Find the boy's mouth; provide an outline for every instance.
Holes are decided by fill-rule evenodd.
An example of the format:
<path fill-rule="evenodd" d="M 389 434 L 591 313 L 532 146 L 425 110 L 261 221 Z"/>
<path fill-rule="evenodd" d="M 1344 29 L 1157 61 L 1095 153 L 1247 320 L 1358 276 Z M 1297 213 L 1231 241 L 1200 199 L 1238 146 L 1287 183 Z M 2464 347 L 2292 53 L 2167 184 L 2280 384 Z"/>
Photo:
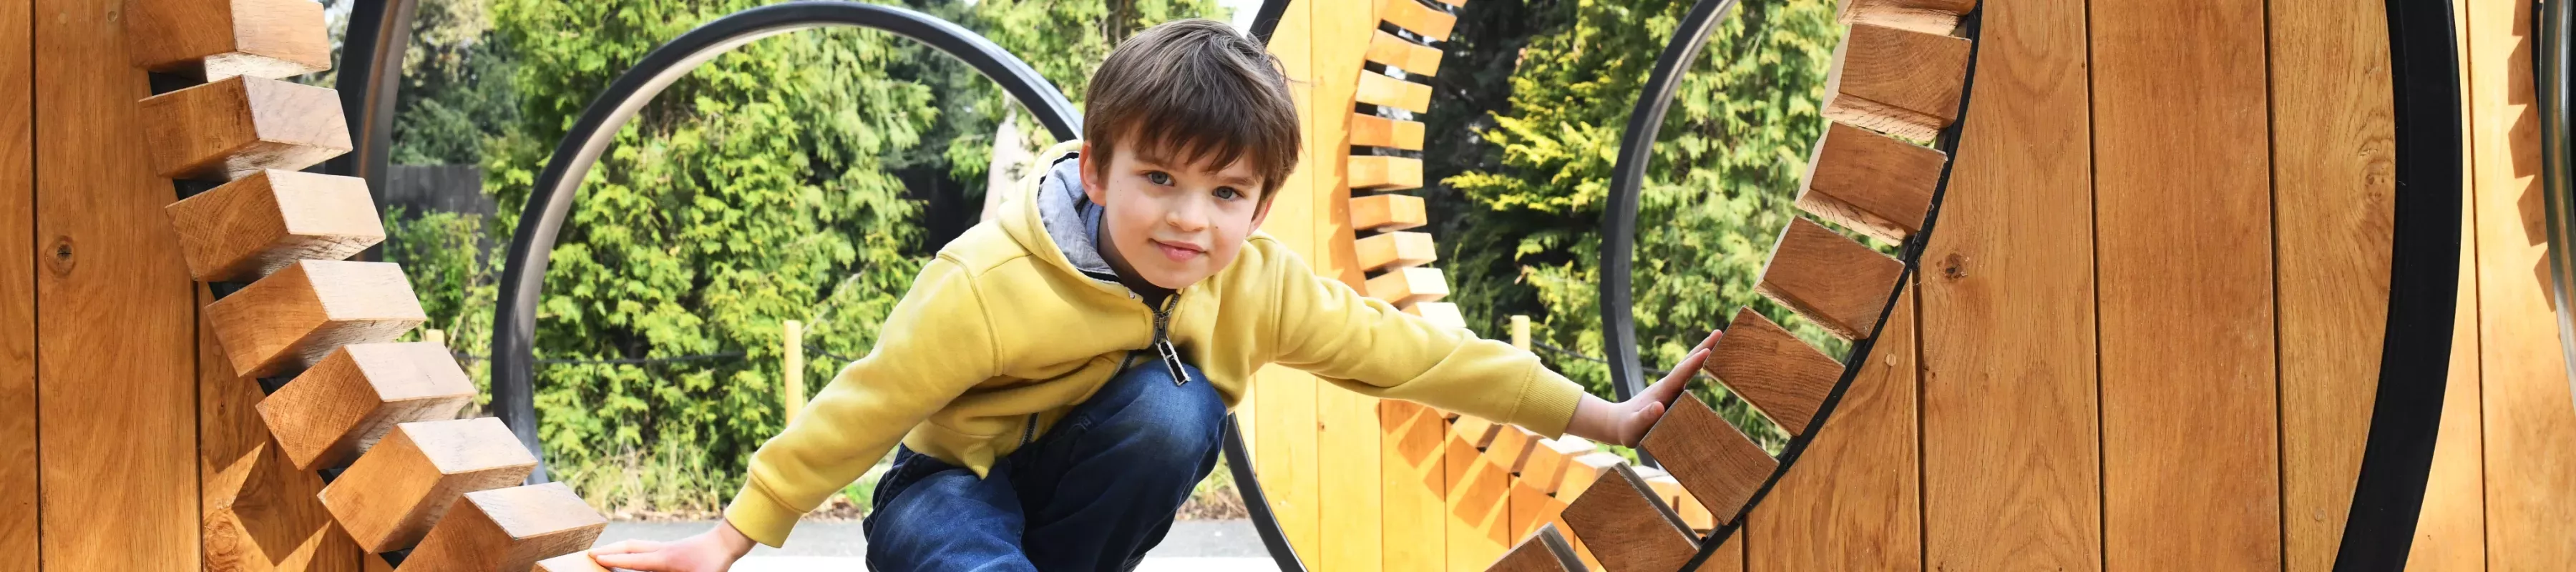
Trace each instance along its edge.
<path fill-rule="evenodd" d="M 1148 242 L 1152 244 L 1169 259 L 1176 262 L 1186 261 L 1204 253 L 1204 248 L 1188 243 L 1166 242 L 1148 238 Z"/>

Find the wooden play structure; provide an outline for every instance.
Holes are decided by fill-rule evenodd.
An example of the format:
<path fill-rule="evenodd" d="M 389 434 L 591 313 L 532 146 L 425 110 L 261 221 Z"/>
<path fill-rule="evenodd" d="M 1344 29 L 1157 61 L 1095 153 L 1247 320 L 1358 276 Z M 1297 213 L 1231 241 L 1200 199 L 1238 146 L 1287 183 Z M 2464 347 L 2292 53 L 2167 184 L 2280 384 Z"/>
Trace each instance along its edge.
<path fill-rule="evenodd" d="M 1855 346 L 1850 359 L 1832 359 L 1750 311 L 1737 315 L 1707 372 L 1795 438 L 1777 457 L 1688 397 L 1642 443 L 1659 467 L 1637 467 L 1590 444 L 1342 391 L 1293 370 L 1265 370 L 1238 412 L 1267 512 L 1296 563 L 1318 570 L 2395 570 L 2567 570 L 2576 562 L 2576 414 L 2545 262 L 2528 3 L 2499 1 L 1844 0 L 1845 39 L 1822 110 L 1830 120 L 1760 289 Z M 143 570 L 576 570 L 603 520 L 560 484 L 520 486 L 538 462 L 499 419 L 452 419 L 474 390 L 441 347 L 392 341 L 423 319 L 399 267 L 342 260 L 384 237 L 362 180 L 297 171 L 358 146 L 333 92 L 274 79 L 330 66 L 319 6 L 304 0 L 31 0 L 0 3 L 0 247 L 25 263 L 0 265 L 0 528 L 0 572 Z M 1278 4 L 1269 38 L 1305 114 L 1307 153 L 1265 228 L 1351 287 L 1431 319 L 1467 328 L 1447 294 L 1421 197 L 1421 122 L 1462 0 L 1295 0 Z M 1695 6 L 1664 61 L 1691 53 L 1726 1 Z M 589 167 L 552 166 L 532 206 Z M 1853 233 L 1906 245 L 1895 258 L 1860 245 Z M 616 86 L 617 98 L 651 98 L 648 76 Z M 515 414 L 495 381 L 500 418 Z"/>

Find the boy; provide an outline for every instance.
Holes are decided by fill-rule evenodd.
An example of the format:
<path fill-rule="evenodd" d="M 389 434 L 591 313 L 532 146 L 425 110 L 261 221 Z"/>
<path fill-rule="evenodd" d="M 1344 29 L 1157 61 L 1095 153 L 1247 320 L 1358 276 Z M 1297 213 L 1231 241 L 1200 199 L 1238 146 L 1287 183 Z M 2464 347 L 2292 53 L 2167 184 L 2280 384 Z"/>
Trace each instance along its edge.
<path fill-rule="evenodd" d="M 1570 433 L 1610 443 L 1635 444 L 1704 358 L 1708 343 L 1637 399 L 1615 404 L 1590 396 L 1524 351 L 1421 320 L 1320 276 L 1274 239 L 1255 233 L 1298 154 L 1298 120 L 1281 73 L 1261 46 L 1214 20 L 1185 20 L 1154 27 L 1119 45 L 1097 71 L 1087 93 L 1085 139 L 1048 150 L 1041 171 L 1002 205 L 1003 213 L 945 246 L 890 315 L 873 353 L 842 370 L 795 423 L 753 455 L 746 484 L 714 530 L 673 543 L 625 541 L 593 551 L 599 564 L 648 571 L 721 571 L 757 543 L 782 545 L 796 519 L 853 480 L 902 439 L 863 524 L 870 568 L 881 570 L 1127 570 L 1161 539 L 1180 505 L 1217 460 L 1225 412 L 1241 398 L 1256 369 L 1269 362 L 1309 370 L 1339 386 L 1369 395 L 1418 401 L 1555 435 Z"/>

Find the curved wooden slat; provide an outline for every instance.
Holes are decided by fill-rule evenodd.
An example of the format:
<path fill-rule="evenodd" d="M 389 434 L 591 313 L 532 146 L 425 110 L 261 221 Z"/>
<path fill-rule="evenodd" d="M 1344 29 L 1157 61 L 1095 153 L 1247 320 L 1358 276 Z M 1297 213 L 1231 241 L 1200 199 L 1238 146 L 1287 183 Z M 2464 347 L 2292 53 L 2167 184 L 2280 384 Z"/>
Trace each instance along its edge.
<path fill-rule="evenodd" d="M 239 76 L 146 98 L 139 104 L 150 154 L 157 173 L 169 178 L 231 180 L 267 169 L 300 170 L 351 150 L 351 144 L 337 93 L 329 89 L 249 76 Z"/>
<path fill-rule="evenodd" d="M 1441 10 L 1433 8 L 1416 0 L 1379 0 L 1379 17 L 1384 21 L 1426 38 L 1444 42 L 1449 36 L 1456 22 L 1456 16 Z"/>
<path fill-rule="evenodd" d="M 525 479 L 537 462 L 497 418 L 487 418 L 406 423 L 399 425 L 319 494 L 324 504 L 362 549 L 374 554 L 416 545 L 464 493 L 508 487 Z"/>
<path fill-rule="evenodd" d="M 285 78 L 329 69 L 332 64 L 328 26 L 322 4 L 307 0 L 131 0 L 124 14 L 130 57 L 134 65 L 156 72 L 199 76 L 211 81 L 244 75 L 267 78 Z"/>
<path fill-rule="evenodd" d="M 1394 190 L 1420 188 L 1423 182 L 1420 159 L 1402 157 L 1369 155 L 1353 155 L 1347 159 L 1347 181 L 1352 190 Z"/>
<path fill-rule="evenodd" d="M 172 204 L 165 209 L 180 238 L 180 249 L 196 281 L 241 281 L 255 279 L 303 259 L 340 260 L 381 242 L 386 235 L 363 179 L 281 170 L 263 170 Z"/>
<path fill-rule="evenodd" d="M 1810 214 L 1892 243 L 1900 242 L 1921 228 L 1948 156 L 1942 152 L 1841 123 L 1832 123 L 1816 146 L 1796 204 Z"/>
<path fill-rule="evenodd" d="M 1840 6 L 1840 20 L 1848 24 L 1869 24 L 1933 34 L 1947 34 L 1956 28 L 1960 17 L 1976 8 L 1978 0 L 1847 0 Z"/>
<path fill-rule="evenodd" d="M 1726 333 L 1711 350 L 1703 368 L 1731 390 L 1753 404 L 1767 417 L 1794 436 L 1805 432 L 1813 416 L 1842 374 L 1842 364 L 1819 351 L 1751 308 L 1739 309 Z"/>
<path fill-rule="evenodd" d="M 1351 117 L 1349 144 L 1353 146 L 1384 147 L 1407 150 L 1420 150 L 1423 146 L 1425 134 L 1423 124 L 1416 121 L 1400 120 L 1367 114 L 1353 113 Z"/>
<path fill-rule="evenodd" d="M 1409 75 L 1435 76 L 1442 56 L 1441 50 L 1404 39 L 1381 30 L 1374 32 L 1364 56 L 1365 60 L 1400 69 Z"/>
<path fill-rule="evenodd" d="M 1957 104 L 1962 94 L 1970 47 L 1967 39 L 1866 24 L 1853 24 L 1835 55 L 1834 69 L 1829 77 L 1824 114 L 1826 118 L 1917 140 L 1927 140 L 1957 119 Z"/>
<path fill-rule="evenodd" d="M 1366 281 L 1368 296 L 1384 300 L 1400 308 L 1417 303 L 1438 301 L 1450 293 L 1440 270 L 1424 267 L 1397 268 Z"/>
<path fill-rule="evenodd" d="M 1600 482 L 1570 502 L 1560 516 L 1572 531 L 1583 540 L 1589 551 L 1605 568 L 1615 571 L 1643 571 L 1676 570 L 1697 554 L 1697 546 L 1686 525 L 1677 514 L 1657 497 L 1648 483 L 1628 466 L 1621 464 L 1612 467 Z"/>
<path fill-rule="evenodd" d="M 1415 266 L 1429 263 L 1437 259 L 1437 250 L 1430 234 L 1420 232 L 1398 231 L 1379 234 L 1358 239 L 1355 244 L 1359 267 L 1363 272 L 1375 272 L 1393 267 L 1397 268 Z"/>
<path fill-rule="evenodd" d="M 204 316 L 240 376 L 265 376 L 293 368 L 311 366 L 340 345 L 389 341 L 428 319 L 398 265 L 390 263 L 305 260 L 289 266 L 205 307 Z"/>
<path fill-rule="evenodd" d="M 1678 399 L 1642 440 L 1641 445 L 1655 454 L 1672 476 L 1711 512 L 1732 516 L 1737 513 L 1778 466 L 1777 461 L 1694 396 L 1685 395 Z"/>
<path fill-rule="evenodd" d="M 403 564 L 406 570 L 491 570 L 514 571 L 531 569 L 540 559 L 587 549 L 603 531 L 607 520 L 563 484 L 558 482 L 465 493 L 446 517 L 439 520 Z"/>
<path fill-rule="evenodd" d="M 256 406 L 279 445 L 299 470 L 337 466 L 357 456 L 400 423 L 452 419 L 475 395 L 474 385 L 443 345 L 427 342 L 358 344 L 342 346 Z"/>
<path fill-rule="evenodd" d="M 1402 109 L 1418 113 L 1426 113 L 1432 92 L 1429 85 L 1398 79 L 1372 71 L 1361 71 L 1355 96 L 1355 101 L 1368 104 Z"/>
<path fill-rule="evenodd" d="M 1805 219 L 1792 219 L 1775 246 L 1756 289 L 1760 293 L 1792 309 L 1828 331 L 1846 339 L 1865 338 L 1877 322 L 1903 270 L 1903 263 Z"/>

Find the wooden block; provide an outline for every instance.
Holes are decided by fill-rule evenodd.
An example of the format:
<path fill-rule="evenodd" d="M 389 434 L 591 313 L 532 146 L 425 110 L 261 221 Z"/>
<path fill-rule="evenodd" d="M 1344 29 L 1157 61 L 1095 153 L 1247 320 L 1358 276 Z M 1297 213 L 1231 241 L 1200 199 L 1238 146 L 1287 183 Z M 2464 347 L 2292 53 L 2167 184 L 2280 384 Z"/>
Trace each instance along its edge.
<path fill-rule="evenodd" d="M 1454 303 L 1442 302 L 1418 302 L 1401 308 L 1405 312 L 1422 317 L 1426 320 L 1438 325 L 1459 328 L 1467 328 L 1463 314 Z"/>
<path fill-rule="evenodd" d="M 1520 469 L 1522 481 L 1530 483 L 1544 493 L 1555 494 L 1564 480 L 1566 471 L 1576 457 L 1594 452 L 1594 446 L 1587 440 L 1567 434 L 1557 439 L 1540 439 L 1534 442 L 1530 453 Z"/>
<path fill-rule="evenodd" d="M 1473 447 L 1481 451 L 1496 439 L 1503 426 L 1476 416 L 1457 416 L 1451 427 L 1451 433 L 1459 436 L 1464 439 Z"/>
<path fill-rule="evenodd" d="M 1712 512 L 1729 515 L 1736 514 L 1777 468 L 1777 461 L 1694 396 L 1684 394 L 1642 439 L 1642 446 L 1653 453 L 1677 481 Z"/>
<path fill-rule="evenodd" d="M 1365 284 L 1368 295 L 1400 307 L 1416 303 L 1438 301 L 1449 294 L 1445 279 L 1438 269 L 1423 267 L 1407 267 L 1389 271 L 1367 280 Z"/>
<path fill-rule="evenodd" d="M 300 170 L 351 150 L 350 136 L 334 90 L 251 76 L 240 76 L 145 98 L 139 105 L 145 130 L 144 146 L 150 151 L 156 173 L 168 178 L 230 180 L 268 169 Z"/>
<path fill-rule="evenodd" d="M 1824 115 L 1829 119 L 1916 140 L 1928 140 L 1957 119 L 1957 104 L 1962 93 L 1971 45 L 1966 39 L 1867 24 L 1854 24 L 1836 52 L 1834 67 L 1829 77 Z"/>
<path fill-rule="evenodd" d="M 1940 151 L 1841 123 L 1832 123 L 1815 148 L 1796 204 L 1808 213 L 1892 243 L 1900 242 L 1920 230 L 1948 156 Z"/>
<path fill-rule="evenodd" d="M 1513 480 L 1511 495 L 1511 533 L 1516 536 L 1527 534 L 1542 526 L 1559 521 L 1566 502 L 1545 492 L 1529 479 L 1523 478 Z"/>
<path fill-rule="evenodd" d="M 1751 308 L 1739 309 L 1726 333 L 1711 350 L 1711 354 L 1703 363 L 1703 368 L 1732 391 L 1745 398 L 1792 436 L 1805 434 L 1813 416 L 1842 375 L 1844 366 Z"/>
<path fill-rule="evenodd" d="M 266 169 L 169 205 L 165 209 L 180 238 L 180 249 L 196 281 L 252 281 L 302 259 L 341 260 L 382 241 L 386 235 L 363 178 Z"/>
<path fill-rule="evenodd" d="M 1697 554 L 1695 540 L 1677 514 L 1654 495 L 1647 483 L 1627 465 L 1615 465 L 1601 482 L 1570 502 L 1563 511 L 1562 518 L 1570 530 L 1583 539 L 1590 552 L 1607 569 L 1615 572 L 1677 570 Z"/>
<path fill-rule="evenodd" d="M 1948 34 L 1956 28 L 1960 17 L 1976 8 L 1978 0 L 1846 0 L 1840 5 L 1839 20 L 1846 24 L 1867 24 L 1908 30 L 1930 34 Z"/>
<path fill-rule="evenodd" d="M 529 572 L 612 572 L 608 568 L 598 565 L 584 552 L 577 552 L 538 561 Z"/>
<path fill-rule="evenodd" d="M 451 419 L 475 396 L 475 386 L 445 347 L 432 342 L 358 344 L 342 346 L 256 406 L 282 449 L 300 471 L 339 466 L 352 459 L 400 423 Z"/>
<path fill-rule="evenodd" d="M 214 81 L 242 75 L 276 79 L 327 70 L 332 66 L 328 27 L 322 4 L 309 0 L 130 0 L 124 13 L 129 54 L 134 65 L 154 72 L 184 74 Z"/>
<path fill-rule="evenodd" d="M 1423 148 L 1425 125 L 1417 121 L 1395 119 L 1368 114 L 1352 113 L 1348 144 L 1353 146 L 1384 147 L 1408 150 L 1419 150 Z"/>
<path fill-rule="evenodd" d="M 1848 340 L 1869 337 L 1886 307 L 1903 270 L 1903 263 L 1805 219 L 1793 219 L 1772 251 L 1756 291 L 1792 309 L 1824 329 Z"/>
<path fill-rule="evenodd" d="M 1427 218 L 1424 201 L 1421 197 L 1401 194 L 1376 194 L 1351 198 L 1349 202 L 1354 231 L 1392 231 L 1420 227 L 1427 223 Z"/>
<path fill-rule="evenodd" d="M 1420 159 L 1402 157 L 1369 155 L 1352 155 L 1347 160 L 1347 183 L 1352 190 L 1395 190 L 1420 188 L 1423 181 Z"/>
<path fill-rule="evenodd" d="M 1713 513 L 1680 485 L 1677 479 L 1668 474 L 1662 474 L 1646 479 L 1650 486 L 1668 506 L 1672 507 L 1686 525 L 1694 531 L 1705 532 L 1714 530 L 1716 523 Z"/>
<path fill-rule="evenodd" d="M 1404 267 L 1417 266 L 1437 260 L 1437 250 L 1431 235 L 1427 233 L 1406 231 L 1395 231 L 1359 238 L 1354 243 L 1360 270 L 1367 272 L 1374 272 L 1393 267 Z"/>
<path fill-rule="evenodd" d="M 1403 109 L 1417 113 L 1427 112 L 1431 94 L 1430 85 L 1397 79 L 1372 71 L 1361 71 L 1354 100 L 1361 103 Z"/>
<path fill-rule="evenodd" d="M 1610 472 L 1612 468 L 1624 464 L 1625 460 L 1617 454 L 1605 452 L 1595 452 L 1578 456 L 1570 459 L 1564 470 L 1559 487 L 1554 494 L 1561 499 L 1572 499 L 1584 492 Z"/>
<path fill-rule="evenodd" d="M 1383 31 L 1374 31 L 1364 56 L 1366 60 L 1399 69 L 1408 75 L 1435 76 L 1442 56 L 1441 50 L 1404 39 Z"/>
<path fill-rule="evenodd" d="M 269 375 L 290 369 L 310 366 L 340 345 L 389 341 L 427 319 L 398 265 L 390 263 L 304 260 L 287 267 L 205 307 L 204 315 L 238 374 L 248 377 Z"/>
<path fill-rule="evenodd" d="M 296 569 L 309 565 L 336 532 L 327 513 L 312 495 L 324 485 L 315 473 L 294 469 L 274 447 L 264 443 L 255 446 L 209 479 L 202 518 L 208 560 L 218 567 L 249 569 Z"/>
<path fill-rule="evenodd" d="M 1433 41 L 1446 41 L 1456 22 L 1456 16 L 1423 4 L 1416 0 L 1380 0 L 1378 15 L 1384 21 Z"/>
<path fill-rule="evenodd" d="M 1588 570 L 1575 554 L 1573 547 L 1553 524 L 1543 524 L 1525 538 L 1518 545 L 1489 568 L 1489 572 L 1580 572 Z"/>
<path fill-rule="evenodd" d="M 361 564 L 363 572 L 394 572 L 395 567 L 388 563 L 382 554 L 366 554 L 361 556 Z"/>
<path fill-rule="evenodd" d="M 1541 437 L 1526 429 L 1512 425 L 1500 425 L 1496 437 L 1486 449 L 1486 456 L 1512 474 L 1519 474 L 1527 461 L 1534 445 Z"/>
<path fill-rule="evenodd" d="M 497 418 L 402 423 L 319 494 L 324 504 L 364 551 L 377 553 L 414 546 L 464 493 L 512 486 L 524 480 L 535 465 L 535 459 Z"/>
<path fill-rule="evenodd" d="M 588 549 L 605 527 L 606 519 L 561 482 L 464 493 L 445 518 L 439 520 L 404 562 L 403 570 L 519 570 L 532 568 L 540 559 Z"/>

